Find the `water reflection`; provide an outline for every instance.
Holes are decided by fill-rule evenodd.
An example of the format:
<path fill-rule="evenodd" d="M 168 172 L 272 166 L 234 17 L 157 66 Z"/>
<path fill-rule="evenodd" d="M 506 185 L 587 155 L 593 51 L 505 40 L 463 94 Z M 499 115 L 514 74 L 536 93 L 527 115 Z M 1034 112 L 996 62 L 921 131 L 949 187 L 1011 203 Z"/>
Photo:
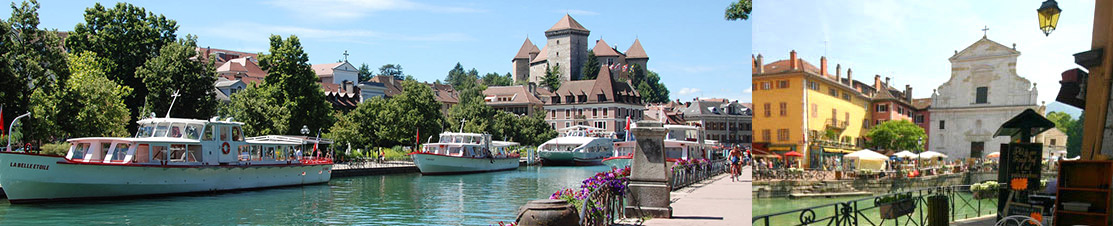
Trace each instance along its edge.
<path fill-rule="evenodd" d="M 0 224 L 13 225 L 40 224 L 214 224 L 218 225 L 245 224 L 275 225 L 310 224 L 465 225 L 488 225 L 502 221 L 513 222 L 518 207 L 530 200 L 547 198 L 553 192 L 563 187 L 578 186 L 581 181 L 596 172 L 608 170 L 606 166 L 588 167 L 524 167 L 511 171 L 476 174 L 440 176 L 423 176 L 419 174 L 408 174 L 337 178 L 327 184 L 224 193 L 137 199 L 89 201 L 77 203 L 56 203 L 21 205 L 0 204 Z"/>

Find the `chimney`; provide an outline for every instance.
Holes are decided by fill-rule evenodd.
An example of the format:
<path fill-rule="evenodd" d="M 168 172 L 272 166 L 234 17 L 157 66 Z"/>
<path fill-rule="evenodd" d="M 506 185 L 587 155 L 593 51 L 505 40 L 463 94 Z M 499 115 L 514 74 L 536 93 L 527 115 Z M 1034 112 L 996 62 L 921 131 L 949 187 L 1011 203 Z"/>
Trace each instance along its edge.
<path fill-rule="evenodd" d="M 890 77 L 885 77 L 884 89 L 885 88 L 887 89 L 889 86 L 890 88 Z"/>
<path fill-rule="evenodd" d="M 528 89 L 529 93 L 533 94 L 537 94 L 536 91 L 536 84 L 534 83 L 529 83 L 527 87 L 528 87 Z"/>
<path fill-rule="evenodd" d="M 848 84 L 850 84 L 852 87 L 854 83 L 854 80 L 852 78 L 852 69 L 848 68 L 847 71 L 847 77 L 846 77 Z"/>
<path fill-rule="evenodd" d="M 757 70 L 759 74 L 764 73 L 763 60 L 763 56 L 760 54 L 758 54 L 756 59 L 757 65 Z"/>
<path fill-rule="evenodd" d="M 822 56 L 820 60 L 820 74 L 825 77 L 827 76 L 827 60 L 825 56 Z M 837 79 L 836 80 L 837 82 Z"/>
<path fill-rule="evenodd" d="M 882 86 L 880 78 L 880 75 L 875 74 L 874 82 L 873 87 L 876 90 L 880 91 Z"/>
<path fill-rule="evenodd" d="M 836 77 L 840 80 L 844 79 L 843 78 L 841 75 L 841 64 L 836 64 Z"/>
<path fill-rule="evenodd" d="M 797 62 L 797 55 L 795 50 L 792 50 L 790 53 L 790 62 L 789 60 L 791 70 L 796 70 L 798 65 Z"/>
<path fill-rule="evenodd" d="M 912 101 L 912 88 L 910 85 L 906 84 L 905 91 L 905 98 L 907 102 L 911 103 Z"/>

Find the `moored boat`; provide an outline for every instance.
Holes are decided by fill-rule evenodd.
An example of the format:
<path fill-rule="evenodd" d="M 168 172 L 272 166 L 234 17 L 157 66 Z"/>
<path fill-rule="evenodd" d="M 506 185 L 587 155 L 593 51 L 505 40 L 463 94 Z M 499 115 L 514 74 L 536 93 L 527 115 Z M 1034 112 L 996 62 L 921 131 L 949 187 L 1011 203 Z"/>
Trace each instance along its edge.
<path fill-rule="evenodd" d="M 507 170 L 519 168 L 519 154 L 509 152 L 511 148 L 517 146 L 516 142 L 492 141 L 489 134 L 444 132 L 440 134 L 439 139 L 436 143 L 427 143 L 419 150 L 409 154 L 421 173 L 425 175 L 474 173 Z"/>
<path fill-rule="evenodd" d="M 670 167 L 680 160 L 694 160 L 708 158 L 703 150 L 709 145 L 700 143 L 698 139 L 700 129 L 699 127 L 683 125 L 664 125 L 668 132 L 664 141 L 666 162 L 667 161 Z M 603 164 L 614 167 L 621 168 L 629 166 L 636 145 L 636 141 L 631 140 L 629 141 L 615 142 L 613 154 L 603 160 Z"/>
<path fill-rule="evenodd" d="M 599 128 L 584 126 L 574 126 L 562 129 L 560 136 L 550 140 L 537 147 L 538 155 L 541 160 L 543 165 L 598 165 L 602 164 L 602 160 L 610 155 L 613 149 L 614 137 L 614 133 L 605 133 Z"/>
<path fill-rule="evenodd" d="M 0 168 L 0 182 L 11 203 L 22 203 L 42 201 L 125 197 L 234 190 L 325 183 L 331 178 L 332 159 L 302 156 L 298 146 L 304 144 L 290 139 L 274 139 L 282 136 L 244 138 L 241 128 L 243 124 L 230 119 L 220 120 L 215 117 L 209 120 L 170 118 L 150 118 L 138 120 L 139 130 L 135 137 L 90 137 L 69 139 L 70 148 L 65 157 L 12 152 L 0 152 L 0 164 L 9 166 Z"/>

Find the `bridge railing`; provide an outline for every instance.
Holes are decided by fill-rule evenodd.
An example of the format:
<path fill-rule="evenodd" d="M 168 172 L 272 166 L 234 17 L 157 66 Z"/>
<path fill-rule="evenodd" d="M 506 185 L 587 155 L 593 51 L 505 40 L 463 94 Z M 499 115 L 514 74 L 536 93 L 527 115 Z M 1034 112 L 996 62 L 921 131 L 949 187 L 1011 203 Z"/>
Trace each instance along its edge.
<path fill-rule="evenodd" d="M 729 162 L 724 159 L 714 160 L 704 163 L 699 163 L 685 166 L 677 165 L 670 169 L 669 185 L 672 190 L 676 190 L 728 171 L 729 169 Z"/>
<path fill-rule="evenodd" d="M 886 221 L 891 222 L 895 225 L 927 225 L 927 216 L 928 196 L 944 195 L 947 199 L 949 210 L 949 217 L 951 221 L 978 217 L 997 213 L 997 195 L 992 195 L 983 199 L 975 198 L 968 185 L 959 185 L 897 192 L 865 198 L 810 207 L 753 217 L 753 225 L 836 225 L 840 226 L 863 225 L 883 225 Z M 910 195 L 913 209 L 905 215 L 883 217 L 882 208 L 881 197 L 901 195 L 901 194 Z"/>

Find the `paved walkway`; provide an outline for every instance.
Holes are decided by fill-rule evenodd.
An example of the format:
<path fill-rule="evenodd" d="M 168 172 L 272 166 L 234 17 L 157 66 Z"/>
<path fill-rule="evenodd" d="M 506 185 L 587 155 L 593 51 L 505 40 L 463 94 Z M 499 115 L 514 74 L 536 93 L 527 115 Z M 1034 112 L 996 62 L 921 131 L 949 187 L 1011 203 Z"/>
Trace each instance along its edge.
<path fill-rule="evenodd" d="M 740 177 L 741 181 L 732 182 L 728 174 L 722 174 L 704 182 L 698 183 L 671 193 L 673 212 L 673 219 L 652 219 L 643 224 L 648 226 L 665 225 L 722 225 L 747 226 L 752 224 L 752 179 L 751 168 L 745 167 Z"/>

